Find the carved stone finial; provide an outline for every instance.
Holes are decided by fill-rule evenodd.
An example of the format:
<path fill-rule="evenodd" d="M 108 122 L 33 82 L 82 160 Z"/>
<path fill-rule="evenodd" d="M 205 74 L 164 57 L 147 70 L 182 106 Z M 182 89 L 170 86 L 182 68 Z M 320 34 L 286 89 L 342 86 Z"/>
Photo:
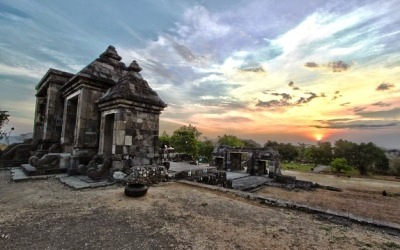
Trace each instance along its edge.
<path fill-rule="evenodd" d="M 100 58 L 109 57 L 107 58 L 112 58 L 118 61 L 119 61 L 123 58 L 120 56 L 119 56 L 115 48 L 115 47 L 110 45 L 110 47 L 109 45 L 105 52 L 103 52 L 100 56 Z"/>
<path fill-rule="evenodd" d="M 142 69 L 139 65 L 136 60 L 133 60 L 128 68 L 128 69 L 138 73 L 138 71 L 139 73 Z"/>

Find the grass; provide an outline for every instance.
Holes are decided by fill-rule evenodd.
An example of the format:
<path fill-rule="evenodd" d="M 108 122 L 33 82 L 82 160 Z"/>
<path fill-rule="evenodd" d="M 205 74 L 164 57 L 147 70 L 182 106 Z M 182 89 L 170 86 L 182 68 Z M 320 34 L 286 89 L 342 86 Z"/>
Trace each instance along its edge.
<path fill-rule="evenodd" d="M 295 163 L 291 162 L 293 163 L 282 163 L 282 168 L 285 170 L 289 170 L 301 172 L 311 172 L 312 170 L 315 166 L 315 164 L 311 164 Z M 340 174 L 353 177 L 359 176 L 359 171 L 355 168 L 351 168 L 351 170 L 346 172 L 347 173 L 340 173 Z M 331 168 L 329 168 L 324 171 L 325 172 L 329 174 L 338 174 L 334 172 L 333 172 Z"/>
<path fill-rule="evenodd" d="M 313 170 L 311 170 L 315 165 L 316 164 L 311 164 L 293 163 L 283 163 L 282 166 L 283 169 L 286 170 L 290 170 L 302 172 L 309 172 Z"/>

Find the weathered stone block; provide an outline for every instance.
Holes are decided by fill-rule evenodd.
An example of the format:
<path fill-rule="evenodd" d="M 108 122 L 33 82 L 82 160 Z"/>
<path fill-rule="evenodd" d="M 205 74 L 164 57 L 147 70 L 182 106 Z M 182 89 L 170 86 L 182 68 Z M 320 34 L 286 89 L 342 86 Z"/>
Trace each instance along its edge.
<path fill-rule="evenodd" d="M 115 133 L 115 144 L 118 145 L 125 145 L 125 131 L 123 130 L 117 130 Z"/>

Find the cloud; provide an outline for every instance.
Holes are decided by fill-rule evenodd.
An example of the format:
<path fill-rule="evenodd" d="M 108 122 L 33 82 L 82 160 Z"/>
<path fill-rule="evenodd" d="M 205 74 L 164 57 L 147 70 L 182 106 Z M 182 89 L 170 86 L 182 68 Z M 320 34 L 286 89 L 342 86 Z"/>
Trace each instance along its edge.
<path fill-rule="evenodd" d="M 30 19 L 30 17 L 27 13 L 12 7 L 4 4 L 0 3 L 0 19 L 4 19 L 15 22 L 21 22 Z"/>
<path fill-rule="evenodd" d="M 180 44 L 176 42 L 173 42 L 173 46 L 177 52 L 179 54 L 186 60 L 190 62 L 195 61 L 197 58 L 195 54 L 188 48 L 183 45 Z"/>
<path fill-rule="evenodd" d="M 400 107 L 395 107 L 397 108 L 389 109 L 390 110 L 376 111 L 360 112 L 357 114 L 363 117 L 372 118 L 391 119 L 399 119 L 400 117 Z"/>
<path fill-rule="evenodd" d="M 283 98 L 281 99 L 288 100 L 292 99 L 292 97 L 290 94 L 284 93 L 272 93 L 270 94 L 276 96 L 280 96 Z"/>
<path fill-rule="evenodd" d="M 388 83 L 381 83 L 376 89 L 376 91 L 383 91 L 388 90 L 394 87 L 394 84 Z"/>
<path fill-rule="evenodd" d="M 305 92 L 304 94 L 310 95 L 307 97 L 300 97 L 297 101 L 291 102 L 289 101 L 294 98 L 293 97 L 293 96 L 287 93 L 278 93 L 274 92 L 272 93 L 268 93 L 268 91 L 264 91 L 263 93 L 275 96 L 279 96 L 283 97 L 279 100 L 275 100 L 265 101 L 258 100 L 256 106 L 260 107 L 269 108 L 282 108 L 287 107 L 302 106 L 300 105 L 306 104 L 310 102 L 314 99 L 321 96 L 319 96 L 312 92 Z"/>
<path fill-rule="evenodd" d="M 335 73 L 340 72 L 342 72 L 348 70 L 350 67 L 350 65 L 344 62 L 339 60 L 340 61 L 333 61 L 326 64 L 321 64 L 321 65 L 314 62 L 308 62 L 303 65 L 306 66 L 304 67 L 314 69 L 312 68 L 318 69 L 316 68 L 320 69 L 325 68 L 330 70 Z"/>
<path fill-rule="evenodd" d="M 366 109 L 366 107 L 356 107 L 352 109 L 354 110 L 353 111 L 356 113 L 360 112 Z"/>
<path fill-rule="evenodd" d="M 301 99 L 298 99 L 297 104 L 304 104 L 308 103 L 314 99 L 320 96 L 318 96 L 318 95 L 312 92 L 307 92 L 304 94 L 309 94 L 310 96 L 306 98 L 302 97 L 299 98 Z"/>
<path fill-rule="evenodd" d="M 291 104 L 284 100 L 275 100 L 265 101 L 258 100 L 257 104 L 256 105 L 257 107 L 272 108 L 272 109 L 276 108 L 280 108 L 290 106 Z"/>
<path fill-rule="evenodd" d="M 335 91 L 334 96 L 332 99 L 332 100 L 336 100 L 337 98 L 343 96 L 338 94 L 340 94 L 340 91 Z"/>
<path fill-rule="evenodd" d="M 372 104 L 373 106 L 386 107 L 391 106 L 391 104 L 382 102 L 382 101 L 378 102 Z"/>
<path fill-rule="evenodd" d="M 258 64 L 255 64 L 251 65 L 246 65 L 239 68 L 240 71 L 248 72 L 259 73 L 264 73 L 266 72 L 262 66 Z"/>
<path fill-rule="evenodd" d="M 400 121 L 392 120 L 392 121 L 370 120 L 361 120 L 359 121 L 355 120 L 351 121 L 347 121 L 345 120 L 341 121 L 338 119 L 336 120 L 330 120 L 322 122 L 325 125 L 316 125 L 310 126 L 315 128 L 324 129 L 378 129 L 383 128 L 392 127 L 400 125 Z"/>
<path fill-rule="evenodd" d="M 350 67 L 350 65 L 342 61 L 332 61 L 334 62 L 329 62 L 327 66 L 327 67 L 332 69 L 333 72 L 340 72 L 348 70 Z"/>
<path fill-rule="evenodd" d="M 317 63 L 313 62 L 306 62 L 304 66 L 308 68 L 318 68 L 319 66 Z"/>

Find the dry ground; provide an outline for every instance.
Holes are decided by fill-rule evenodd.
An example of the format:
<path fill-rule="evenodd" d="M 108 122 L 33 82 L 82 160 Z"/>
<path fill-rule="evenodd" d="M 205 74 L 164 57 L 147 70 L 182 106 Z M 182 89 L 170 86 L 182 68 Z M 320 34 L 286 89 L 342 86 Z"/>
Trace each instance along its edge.
<path fill-rule="evenodd" d="M 75 191 L 61 184 L 55 179 L 16 183 L 9 183 L 9 171 L 0 171 L 0 249 L 7 249 L 400 249 L 400 238 L 377 229 L 351 224 L 337 224 L 297 211 L 265 206 L 223 193 L 210 191 L 172 182 L 151 187 L 147 195 L 136 199 L 123 196 L 123 187 L 112 186 L 104 188 Z"/>
<path fill-rule="evenodd" d="M 311 192 L 310 191 L 298 190 L 289 191 L 284 189 L 271 187 L 266 187 L 256 193 L 263 194 L 270 197 L 296 201 L 301 203 L 305 203 L 324 208 L 328 208 L 340 211 L 347 212 L 357 215 L 400 224 L 400 182 L 396 181 L 378 180 L 374 179 L 341 177 L 333 175 L 318 174 L 312 173 L 304 173 L 292 171 L 284 171 L 284 175 L 290 175 L 295 176 L 299 179 L 312 181 L 320 184 L 338 187 L 343 189 L 343 192 L 335 192 L 321 189 Z M 383 189 L 387 192 L 388 196 L 382 196 Z"/>

